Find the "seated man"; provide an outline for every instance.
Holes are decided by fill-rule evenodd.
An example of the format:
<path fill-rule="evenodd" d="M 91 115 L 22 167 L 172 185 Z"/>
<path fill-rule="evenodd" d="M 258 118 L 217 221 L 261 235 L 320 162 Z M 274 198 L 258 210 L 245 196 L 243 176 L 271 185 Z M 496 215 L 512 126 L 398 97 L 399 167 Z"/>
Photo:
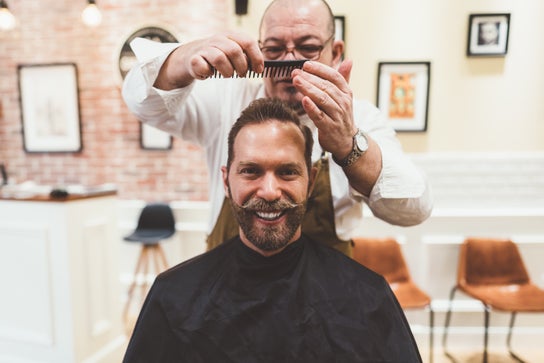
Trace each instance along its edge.
<path fill-rule="evenodd" d="M 149 293 L 141 312 L 124 358 L 124 363 L 147 362 L 421 362 L 417 346 L 404 315 L 387 283 L 383 278 L 336 250 L 310 239 L 300 231 L 307 202 L 317 171 L 311 164 L 312 136 L 310 131 L 300 123 L 297 115 L 281 101 L 270 99 L 257 99 L 244 110 L 229 133 L 227 166 L 222 167 L 224 189 L 239 225 L 239 235 L 212 250 L 176 266 L 158 276 Z"/>

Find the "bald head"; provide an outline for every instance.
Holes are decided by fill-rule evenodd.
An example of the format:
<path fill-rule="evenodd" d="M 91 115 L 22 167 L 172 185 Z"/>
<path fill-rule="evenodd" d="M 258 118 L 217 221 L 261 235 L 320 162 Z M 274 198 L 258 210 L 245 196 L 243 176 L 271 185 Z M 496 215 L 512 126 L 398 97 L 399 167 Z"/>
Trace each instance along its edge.
<path fill-rule="evenodd" d="M 316 20 L 321 22 L 325 32 L 328 34 L 335 34 L 335 27 L 334 16 L 327 2 L 323 0 L 273 0 L 266 9 L 261 20 L 260 29 L 259 33 L 261 38 L 269 24 L 274 23 L 281 22 L 285 16 L 285 14 L 289 14 L 289 16 L 298 17 L 302 19 L 306 18 L 308 22 L 315 22 Z"/>

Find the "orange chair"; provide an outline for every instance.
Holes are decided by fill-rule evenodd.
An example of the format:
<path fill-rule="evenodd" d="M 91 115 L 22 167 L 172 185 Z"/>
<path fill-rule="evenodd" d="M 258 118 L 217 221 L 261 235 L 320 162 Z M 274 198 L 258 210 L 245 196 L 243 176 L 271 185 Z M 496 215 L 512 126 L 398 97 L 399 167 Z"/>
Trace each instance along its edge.
<path fill-rule="evenodd" d="M 403 309 L 415 309 L 428 308 L 430 313 L 429 322 L 429 345 L 430 357 L 429 362 L 433 362 L 433 337 L 434 315 L 431 304 L 431 298 L 417 286 L 412 279 L 399 244 L 394 238 L 354 238 L 353 258 L 363 265 L 381 275 L 386 279 L 400 304 Z"/>
<path fill-rule="evenodd" d="M 509 354 L 520 363 L 524 361 L 511 350 L 511 336 L 517 312 L 544 312 L 544 291 L 531 282 L 517 245 L 510 240 L 487 238 L 467 238 L 461 246 L 458 263 L 457 284 L 451 289 L 449 308 L 446 316 L 444 334 L 442 342 L 445 354 L 454 361 L 452 356 L 446 351 L 446 340 L 451 317 L 452 303 L 456 290 L 460 290 L 464 293 L 473 298 L 481 301 L 484 306 L 485 317 L 484 321 L 485 325 L 483 362 L 487 363 L 488 330 L 490 310 L 494 310 L 511 313 L 507 342 Z"/>

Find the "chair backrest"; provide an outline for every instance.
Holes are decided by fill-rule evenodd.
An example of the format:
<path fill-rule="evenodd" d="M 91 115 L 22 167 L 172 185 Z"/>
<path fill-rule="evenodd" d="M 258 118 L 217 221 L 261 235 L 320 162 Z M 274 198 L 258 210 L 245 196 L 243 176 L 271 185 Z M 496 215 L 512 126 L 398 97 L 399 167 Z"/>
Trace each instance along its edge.
<path fill-rule="evenodd" d="M 399 244 L 394 238 L 354 238 L 353 258 L 360 263 L 381 275 L 391 284 L 397 282 L 406 282 L 412 280 Z"/>
<path fill-rule="evenodd" d="M 166 230 L 170 231 L 175 232 L 175 219 L 171 208 L 168 204 L 164 203 L 149 203 L 143 208 L 139 217 L 138 224 L 136 230 Z"/>
<path fill-rule="evenodd" d="M 462 286 L 465 285 L 502 285 L 521 284 L 530 282 L 529 276 L 516 244 L 510 240 L 505 239 L 483 238 L 467 238 L 461 246 L 460 250 L 458 266 L 458 284 Z"/>

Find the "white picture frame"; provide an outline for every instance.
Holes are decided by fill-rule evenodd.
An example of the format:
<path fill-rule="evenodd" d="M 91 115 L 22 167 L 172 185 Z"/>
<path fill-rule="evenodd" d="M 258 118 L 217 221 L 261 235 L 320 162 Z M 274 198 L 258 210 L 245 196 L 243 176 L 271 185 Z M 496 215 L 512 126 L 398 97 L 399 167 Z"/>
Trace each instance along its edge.
<path fill-rule="evenodd" d="M 377 105 L 382 112 L 387 121 L 396 131 L 409 132 L 422 132 L 427 130 L 428 109 L 431 63 L 427 61 L 420 62 L 380 62 L 378 66 Z"/>
<path fill-rule="evenodd" d="M 31 153 L 55 153 L 78 152 L 82 151 L 82 137 L 79 102 L 77 67 L 75 63 L 55 63 L 53 64 L 35 64 L 18 66 L 20 102 L 24 151 Z"/>

